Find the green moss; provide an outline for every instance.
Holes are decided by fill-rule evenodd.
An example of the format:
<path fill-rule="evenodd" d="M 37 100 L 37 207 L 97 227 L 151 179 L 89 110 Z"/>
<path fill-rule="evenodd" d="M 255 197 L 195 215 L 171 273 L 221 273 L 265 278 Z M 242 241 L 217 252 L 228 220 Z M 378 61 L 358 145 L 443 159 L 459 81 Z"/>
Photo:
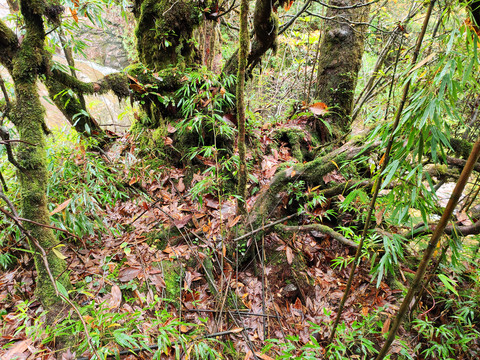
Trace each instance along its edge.
<path fill-rule="evenodd" d="M 463 139 L 453 138 L 451 138 L 449 142 L 451 146 L 455 152 L 455 154 L 459 157 L 466 159 L 468 158 L 472 150 L 473 144 Z"/>
<path fill-rule="evenodd" d="M 182 67 L 188 66 L 193 62 L 194 58 L 193 30 L 200 24 L 201 16 L 201 11 L 194 1 L 186 0 L 175 1 L 169 0 L 135 0 L 134 14 L 137 20 L 137 26 L 135 32 L 137 40 L 137 47 L 140 60 L 151 69 L 157 71 L 165 68 L 171 64 Z"/>

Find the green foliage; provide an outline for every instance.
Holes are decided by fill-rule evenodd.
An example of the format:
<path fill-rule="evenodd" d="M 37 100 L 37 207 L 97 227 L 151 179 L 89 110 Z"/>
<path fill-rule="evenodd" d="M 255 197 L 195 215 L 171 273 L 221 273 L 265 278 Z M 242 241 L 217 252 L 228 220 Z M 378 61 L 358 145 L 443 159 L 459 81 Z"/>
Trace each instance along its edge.
<path fill-rule="evenodd" d="M 104 304 L 97 305 L 93 302 L 79 309 L 86 323 L 89 336 L 102 359 L 117 352 L 117 347 L 130 350 L 142 348 L 151 352 L 151 359 L 161 359 L 163 354 L 170 354 L 174 351 L 176 358 L 183 352 L 190 353 L 193 359 L 222 359 L 221 354 L 214 348 L 219 342 L 214 339 L 207 339 L 202 337 L 200 332 L 201 326 L 196 324 L 188 323 L 172 318 L 171 314 L 165 309 L 161 311 L 156 310 L 161 300 L 157 297 L 148 307 L 131 312 L 115 313 Z M 17 307 L 16 321 L 24 324 L 18 327 L 17 333 L 24 331 L 33 341 L 43 344 L 51 344 L 56 338 L 76 334 L 84 334 L 84 326 L 77 316 L 71 313 L 62 321 L 54 325 L 42 324 L 44 317 L 39 315 L 32 324 L 27 311 L 29 304 L 23 301 Z M 71 345 L 76 348 L 77 355 L 91 350 L 85 335 L 77 337 Z M 149 319 L 149 335 L 144 334 L 143 324 L 145 311 L 154 314 Z M 193 328 L 188 334 L 181 333 L 180 328 Z M 158 347 L 155 351 L 149 350 L 150 345 L 154 345 Z"/>
<path fill-rule="evenodd" d="M 338 336 L 335 341 L 331 344 L 329 351 L 329 360 L 341 360 L 360 359 L 365 360 L 373 358 L 378 352 L 378 337 L 382 335 L 383 319 L 383 308 L 380 308 L 375 311 L 354 321 L 351 326 L 341 323 L 338 328 Z M 318 343 L 315 333 L 324 334 L 325 328 L 329 326 L 329 323 L 322 322 L 320 325 L 310 323 L 312 332 L 311 340 L 307 344 L 301 345 L 297 336 L 287 336 L 286 341 L 282 342 L 276 339 L 268 340 L 269 343 L 264 350 L 265 352 L 273 348 L 280 348 L 281 354 L 276 359 L 314 360 L 324 358 L 324 353 L 325 349 Z M 413 359 L 408 353 L 406 345 L 402 343 L 402 348 L 398 359 L 407 360 Z M 324 310 L 326 315 L 329 316 L 331 312 Z"/>
<path fill-rule="evenodd" d="M 181 135 L 193 131 L 200 136 L 200 143 L 204 143 L 205 132 L 211 132 L 216 136 L 222 136 L 228 139 L 233 139 L 234 133 L 234 129 L 223 117 L 227 109 L 234 108 L 234 94 L 227 91 L 235 81 L 234 75 L 225 78 L 221 83 L 216 75 L 203 68 L 198 71 L 193 70 L 189 72 L 183 86 L 177 91 L 175 95 L 178 100 L 177 105 L 183 117 L 177 126 Z"/>
<path fill-rule="evenodd" d="M 49 210 L 53 211 L 59 204 L 69 201 L 65 209 L 52 215 L 51 219 L 54 225 L 73 233 L 80 237 L 94 234 L 96 230 L 106 231 L 113 230 L 105 226 L 101 215 L 106 206 L 114 206 L 118 201 L 127 199 L 128 195 L 122 182 L 118 178 L 114 169 L 95 153 L 90 153 L 84 149 L 89 147 L 76 134 L 65 132 L 57 132 L 55 141 L 50 144 L 47 154 L 48 167 L 51 177 L 48 185 L 47 194 L 50 200 Z"/>
<path fill-rule="evenodd" d="M 404 260 L 404 240 L 400 235 L 396 234 L 392 234 L 391 236 L 385 235 L 381 237 L 381 242 L 382 248 L 384 252 L 374 267 L 372 271 L 373 279 L 377 279 L 376 285 L 378 289 L 383 278 L 389 274 L 392 276 L 395 276 L 396 270 L 400 262 Z M 371 263 L 375 263 L 375 257 Z"/>

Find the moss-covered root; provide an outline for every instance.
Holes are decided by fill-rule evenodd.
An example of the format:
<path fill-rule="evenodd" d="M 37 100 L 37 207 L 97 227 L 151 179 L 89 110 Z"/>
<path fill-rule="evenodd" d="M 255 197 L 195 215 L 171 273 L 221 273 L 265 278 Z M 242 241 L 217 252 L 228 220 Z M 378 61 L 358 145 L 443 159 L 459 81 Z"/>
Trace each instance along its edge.
<path fill-rule="evenodd" d="M 289 226 L 281 224 L 277 224 L 274 229 L 278 232 L 286 236 L 289 234 L 301 232 L 315 231 L 329 236 L 338 241 L 344 245 L 351 247 L 355 249 L 358 247 L 358 244 L 350 240 L 349 240 L 339 233 L 335 231 L 331 228 L 327 226 L 319 224 L 313 224 L 298 226 Z"/>
<path fill-rule="evenodd" d="M 347 143 L 340 148 L 333 151 L 326 155 L 304 164 L 297 164 L 290 168 L 281 171 L 275 175 L 268 188 L 261 193 L 257 199 L 253 208 L 249 221 L 256 230 L 275 210 L 279 202 L 278 195 L 285 191 L 287 186 L 290 182 L 303 180 L 311 186 L 318 186 L 325 187 L 323 180 L 323 176 L 336 169 L 337 164 L 341 164 L 355 157 L 360 151 L 364 150 L 364 147 L 355 147 L 353 142 Z"/>

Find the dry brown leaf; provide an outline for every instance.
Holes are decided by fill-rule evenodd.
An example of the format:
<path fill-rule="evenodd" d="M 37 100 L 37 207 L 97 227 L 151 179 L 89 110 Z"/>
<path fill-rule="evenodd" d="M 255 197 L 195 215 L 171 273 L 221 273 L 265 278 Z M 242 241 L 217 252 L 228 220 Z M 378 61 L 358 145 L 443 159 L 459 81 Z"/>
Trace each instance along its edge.
<path fill-rule="evenodd" d="M 109 303 L 109 308 L 112 309 L 117 308 L 120 306 L 122 299 L 122 294 L 120 289 L 117 285 L 113 285 L 110 293 L 111 297 Z"/>
<path fill-rule="evenodd" d="M 376 224 L 379 225 L 381 224 L 383 219 L 383 215 L 385 211 L 385 208 L 383 207 L 381 208 L 380 208 L 376 211 L 375 216 L 376 220 Z"/>
<path fill-rule="evenodd" d="M 292 249 L 288 246 L 286 248 L 286 252 L 287 262 L 288 264 L 292 264 L 293 258 L 293 253 Z"/>
<path fill-rule="evenodd" d="M 14 358 L 19 357 L 26 351 L 28 347 L 32 342 L 32 340 L 28 339 L 21 341 L 15 343 L 2 357 L 2 359 L 6 359 L 5 360 Z"/>
<path fill-rule="evenodd" d="M 310 104 L 309 110 L 315 115 L 323 115 L 327 113 L 328 112 L 328 108 L 326 104 L 322 102 L 318 102 L 311 105 Z"/>
<path fill-rule="evenodd" d="M 61 357 L 61 360 L 75 360 L 76 358 L 76 352 L 74 352 L 72 353 L 70 349 L 66 349 L 68 350 L 64 352 Z"/>
<path fill-rule="evenodd" d="M 127 282 L 132 280 L 137 277 L 141 270 L 140 268 L 128 267 L 120 270 L 118 280 L 122 282 Z"/>
<path fill-rule="evenodd" d="M 138 182 L 139 178 L 135 176 L 131 179 L 130 180 L 128 184 L 130 186 Z"/>
<path fill-rule="evenodd" d="M 382 328 L 382 334 L 386 334 L 389 330 L 390 325 L 391 321 L 390 317 L 389 319 L 388 317 L 384 324 Z"/>
<path fill-rule="evenodd" d="M 291 0 L 286 2 L 284 7 L 285 11 L 288 11 L 290 9 L 294 2 L 294 0 Z"/>
<path fill-rule="evenodd" d="M 177 189 L 179 192 L 183 192 L 185 190 L 185 186 L 183 182 L 183 178 L 180 178 L 177 185 Z"/>
<path fill-rule="evenodd" d="M 50 214 L 50 216 L 51 216 L 64 210 L 68 205 L 71 201 L 72 200 L 71 198 L 65 201 L 54 209 Z"/>
<path fill-rule="evenodd" d="M 303 311 L 303 307 L 301 301 L 299 297 L 298 296 L 293 306 L 294 309 L 298 310 Z"/>
<path fill-rule="evenodd" d="M 79 20 L 78 17 L 77 10 L 75 9 L 69 8 L 69 9 L 71 13 L 72 17 L 77 24 Z"/>
<path fill-rule="evenodd" d="M 255 352 L 255 355 L 259 358 L 263 360 L 274 360 L 273 358 L 265 354 L 259 352 Z M 293 1 L 292 2 L 293 4 Z"/>

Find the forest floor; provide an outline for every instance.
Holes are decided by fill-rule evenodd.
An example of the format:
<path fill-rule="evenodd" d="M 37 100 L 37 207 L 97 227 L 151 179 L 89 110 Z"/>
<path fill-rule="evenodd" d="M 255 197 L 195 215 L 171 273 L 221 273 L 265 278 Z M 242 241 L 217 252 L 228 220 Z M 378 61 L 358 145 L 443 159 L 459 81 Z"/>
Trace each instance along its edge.
<path fill-rule="evenodd" d="M 110 166 L 121 170 L 118 175 L 132 188 L 138 189 L 136 195 L 105 209 L 100 215 L 107 229 L 120 224 L 125 232 L 103 232 L 62 248 L 68 262 L 71 281 L 80 289 L 75 296 L 76 302 L 82 306 L 89 304 L 94 308 L 111 314 L 135 315 L 138 327 L 151 344 L 157 344 L 158 326 L 152 319 L 165 308 L 173 317 L 165 321 L 165 325 L 176 319 L 182 321 L 177 330 L 180 335 L 187 335 L 195 326 L 187 324 L 200 324 L 204 333 L 232 346 L 214 345 L 228 359 L 240 359 L 259 358 L 268 360 L 282 354 L 279 346 L 274 346 L 265 353 L 261 353 L 267 338 L 293 342 L 299 348 L 315 339 L 321 344 L 325 344 L 350 271 L 350 265 L 334 267 L 334 260 L 353 256 L 354 250 L 323 234 L 308 232 L 298 233 L 286 241 L 273 231 L 251 241 L 254 246 L 257 259 L 240 268 L 234 257 L 227 250 L 236 236 L 235 230 L 240 218 L 237 214 L 234 197 L 220 197 L 210 194 L 202 195 L 200 203 L 188 194 L 185 169 L 166 167 L 152 168 L 134 155 L 135 144 L 128 134 L 121 138 L 107 155 Z M 16 351 L 19 359 L 50 359 L 54 357 L 54 344 L 47 336 L 30 332 L 42 321 L 40 303 L 35 300 L 35 272 L 31 254 L 13 249 L 19 260 L 14 267 L 0 275 L 0 307 L 2 311 L 2 331 L 0 355 L 7 358 Z M 383 280 L 377 288 L 369 275 L 371 264 L 363 260 L 359 267 L 341 319 L 347 326 L 339 328 L 339 336 L 353 328 L 377 347 L 381 343 L 396 310 L 403 290 L 393 289 Z M 276 150 L 269 149 L 269 129 L 259 129 L 264 156 L 250 172 L 258 181 L 259 190 L 268 185 L 280 165 L 293 160 L 290 148 L 284 144 Z M 174 279 L 182 290 L 176 295 L 168 294 L 172 287 L 168 264 L 178 265 Z M 96 318 L 93 314 L 84 317 L 94 330 L 107 324 L 107 317 Z M 89 160 L 85 153 L 77 150 L 70 155 L 79 167 L 86 167 Z M 205 259 L 212 259 L 214 286 L 206 278 Z M 342 179 L 342 175 L 336 170 L 323 179 L 327 182 Z M 204 181 L 208 175 L 198 172 L 193 175 L 193 183 Z M 117 347 L 114 341 L 105 340 L 103 346 L 113 349 Z M 252 208 L 259 191 L 247 200 L 248 207 Z M 216 166 L 211 160 L 197 156 L 207 166 Z M 161 358 L 175 358 L 175 352 L 166 351 Z M 152 353 L 140 352 L 139 358 L 150 359 Z M 377 332 L 372 332 L 367 322 L 376 323 Z M 402 350 L 397 343 L 391 350 L 395 354 Z M 288 210 L 288 195 L 281 207 Z M 298 217 L 296 224 L 301 225 L 306 218 Z M 414 273 L 410 269 L 403 267 L 403 273 Z M 167 229 L 171 229 L 171 235 L 164 236 Z M 6 343 L 14 346 L 7 349 Z M 125 165 L 129 157 L 129 168 Z"/>

